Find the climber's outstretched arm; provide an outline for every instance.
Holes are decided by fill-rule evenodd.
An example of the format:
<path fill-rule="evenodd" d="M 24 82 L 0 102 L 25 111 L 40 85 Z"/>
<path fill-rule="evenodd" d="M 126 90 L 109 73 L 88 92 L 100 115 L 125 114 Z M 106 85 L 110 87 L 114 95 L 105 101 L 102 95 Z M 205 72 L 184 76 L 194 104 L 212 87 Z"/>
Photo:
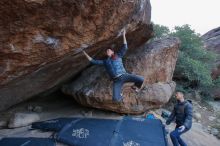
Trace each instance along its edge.
<path fill-rule="evenodd" d="M 121 49 L 117 52 L 118 56 L 123 57 L 125 54 L 128 48 L 127 46 L 127 42 L 125 34 L 126 34 L 126 30 L 124 28 L 123 33 L 123 45 Z"/>
<path fill-rule="evenodd" d="M 84 50 L 83 53 L 90 62 L 92 59 Z"/>
<path fill-rule="evenodd" d="M 93 64 L 99 65 L 103 65 L 104 61 L 103 63 L 103 60 L 96 60 L 92 58 L 84 51 L 83 52 L 83 53 L 89 61 Z"/>
<path fill-rule="evenodd" d="M 126 33 L 126 30 L 124 28 L 123 33 L 123 44 L 127 44 L 126 35 L 125 37 Z"/>

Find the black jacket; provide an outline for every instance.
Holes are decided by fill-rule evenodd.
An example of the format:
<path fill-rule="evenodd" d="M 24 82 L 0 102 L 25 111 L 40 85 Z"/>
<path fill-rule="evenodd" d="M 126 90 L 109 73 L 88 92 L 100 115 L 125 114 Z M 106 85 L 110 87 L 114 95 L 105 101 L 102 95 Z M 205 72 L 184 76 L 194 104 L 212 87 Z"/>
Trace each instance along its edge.
<path fill-rule="evenodd" d="M 179 127 L 183 125 L 188 129 L 190 129 L 192 126 L 192 115 L 193 111 L 192 109 L 192 105 L 191 101 L 186 101 L 182 102 L 182 103 L 178 101 L 179 102 L 175 105 L 171 115 L 169 117 L 166 122 L 167 126 L 168 125 L 175 119 L 177 120 L 175 121 L 177 125 L 177 127 Z"/>

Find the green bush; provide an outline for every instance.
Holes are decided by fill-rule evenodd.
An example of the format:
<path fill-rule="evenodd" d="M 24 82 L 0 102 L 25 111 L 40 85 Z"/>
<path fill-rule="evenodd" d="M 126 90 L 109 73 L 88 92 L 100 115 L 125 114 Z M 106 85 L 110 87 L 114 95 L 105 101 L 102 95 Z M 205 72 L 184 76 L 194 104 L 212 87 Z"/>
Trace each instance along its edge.
<path fill-rule="evenodd" d="M 190 82 L 194 82 L 196 81 L 199 85 L 204 86 L 211 86 L 212 84 L 211 72 L 207 67 L 207 65 L 202 62 L 198 60 L 196 60 L 192 58 L 184 52 L 180 51 L 179 54 L 175 71 L 175 74 L 178 74 L 178 76 L 184 77 L 188 79 Z"/>
<path fill-rule="evenodd" d="M 195 31 L 191 29 L 189 25 L 184 25 L 180 27 L 179 26 L 175 27 L 174 32 L 171 32 L 170 36 L 171 35 L 177 37 L 181 40 L 181 42 L 180 51 L 184 52 L 186 55 L 192 59 L 197 60 L 204 63 L 204 66 L 205 64 L 207 68 L 211 69 L 212 67 L 212 65 L 216 58 L 216 55 L 213 55 L 215 54 L 209 51 L 205 50 L 200 34 L 196 33 Z"/>
<path fill-rule="evenodd" d="M 179 55 L 177 61 L 176 68 L 174 73 L 174 77 L 177 77 L 189 83 L 184 85 L 189 86 L 196 83 L 197 88 L 198 87 L 210 87 L 214 84 L 213 83 L 211 76 L 211 71 L 212 65 L 216 57 L 214 54 L 204 49 L 202 40 L 201 39 L 200 34 L 196 33 L 195 31 L 191 29 L 189 25 L 177 26 L 176 26 L 172 32 L 167 28 L 169 27 L 158 25 L 154 25 L 155 34 L 155 38 L 160 38 L 166 36 L 171 36 L 178 37 L 181 41 L 181 43 L 179 51 Z"/>
<path fill-rule="evenodd" d="M 214 81 L 214 85 L 218 87 L 220 87 L 220 76 L 215 80 Z"/>
<path fill-rule="evenodd" d="M 169 35 L 170 33 L 170 31 L 168 27 L 162 25 L 154 24 L 153 27 L 154 25 L 153 29 L 154 27 L 154 38 L 156 39 L 164 37 Z"/>

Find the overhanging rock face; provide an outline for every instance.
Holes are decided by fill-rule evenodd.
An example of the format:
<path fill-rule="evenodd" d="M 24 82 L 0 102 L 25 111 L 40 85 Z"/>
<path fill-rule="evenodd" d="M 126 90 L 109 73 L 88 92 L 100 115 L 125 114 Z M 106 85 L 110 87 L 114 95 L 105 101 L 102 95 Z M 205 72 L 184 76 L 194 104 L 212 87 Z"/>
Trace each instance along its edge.
<path fill-rule="evenodd" d="M 0 111 L 31 97 L 61 84 L 81 71 L 88 65 L 86 60 L 81 52 L 85 48 L 93 57 L 99 53 L 102 57 L 102 49 L 113 43 L 121 42 L 120 33 L 125 26 L 128 32 L 127 36 L 129 42 L 132 42 L 131 48 L 135 48 L 146 42 L 152 35 L 152 28 L 150 24 L 151 12 L 151 8 L 149 0 L 137 0 L 133 1 L 127 0 L 68 0 L 1 0 L 0 3 L 0 54 Z"/>
<path fill-rule="evenodd" d="M 70 84 L 64 85 L 62 89 L 65 94 L 72 95 L 75 100 L 79 103 L 86 106 L 109 110 L 121 113 L 126 113 L 137 114 L 142 113 L 152 108 L 157 108 L 168 102 L 173 93 L 175 89 L 175 82 L 172 81 L 172 78 L 177 58 L 178 50 L 180 42 L 178 38 L 167 38 L 155 41 L 148 44 L 145 44 L 133 51 L 128 52 L 127 56 L 124 61 L 128 72 L 144 76 L 145 80 L 145 87 L 138 93 L 132 90 L 129 83 L 123 87 L 123 94 L 124 98 L 123 103 L 119 104 L 112 103 L 112 82 L 105 71 L 104 67 L 100 66 L 93 66 L 84 71 L 81 76 Z"/>

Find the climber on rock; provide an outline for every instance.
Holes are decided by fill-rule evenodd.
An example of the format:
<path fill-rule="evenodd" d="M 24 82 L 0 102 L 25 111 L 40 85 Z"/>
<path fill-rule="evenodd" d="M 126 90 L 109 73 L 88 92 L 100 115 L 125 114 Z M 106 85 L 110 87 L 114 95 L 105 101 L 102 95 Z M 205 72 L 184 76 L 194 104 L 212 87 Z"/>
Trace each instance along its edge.
<path fill-rule="evenodd" d="M 137 92 L 138 92 L 142 89 L 144 81 L 144 78 L 141 76 L 136 75 L 127 73 L 123 65 L 122 58 L 125 54 L 128 48 L 127 47 L 127 43 L 125 35 L 126 32 L 124 28 L 123 33 L 123 45 L 121 49 L 117 52 L 116 53 L 111 49 L 107 49 L 106 52 L 107 58 L 103 60 L 98 60 L 91 58 L 84 50 L 83 52 L 84 54 L 87 58 L 92 64 L 100 65 L 104 65 L 105 68 L 110 77 L 113 81 L 113 97 L 112 97 L 114 102 L 122 102 L 123 100 L 123 98 L 121 92 L 124 83 L 128 82 L 132 82 L 135 84 L 131 87 Z"/>

